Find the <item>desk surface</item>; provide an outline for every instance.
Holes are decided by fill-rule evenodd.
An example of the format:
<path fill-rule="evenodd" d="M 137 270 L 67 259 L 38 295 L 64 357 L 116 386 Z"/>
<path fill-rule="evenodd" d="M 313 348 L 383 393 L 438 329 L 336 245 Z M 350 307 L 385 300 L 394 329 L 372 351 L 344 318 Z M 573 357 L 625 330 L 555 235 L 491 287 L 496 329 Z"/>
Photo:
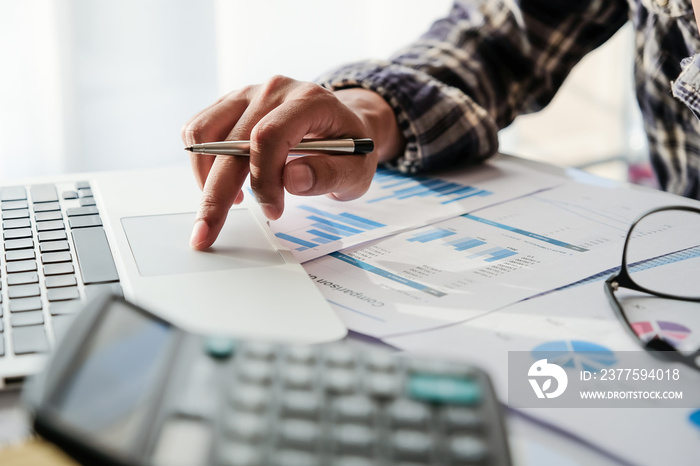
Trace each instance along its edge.
<path fill-rule="evenodd" d="M 555 427 L 527 417 L 517 412 L 511 412 L 507 415 L 512 447 L 516 464 L 542 464 L 544 459 L 560 464 L 620 464 L 606 455 L 580 442 L 577 437 L 560 431 Z M 8 391 L 0 393 L 0 445 L 15 442 L 25 438 L 29 432 L 26 415 L 18 405 L 19 392 Z M 530 167 L 560 177 L 564 180 L 583 180 L 589 183 L 596 183 L 609 186 L 626 186 L 630 189 L 645 192 L 647 188 L 632 186 L 622 183 L 600 179 L 580 171 L 558 167 L 500 154 L 498 158 L 512 163 Z M 347 338 L 353 345 L 380 347 L 392 352 L 394 349 L 378 340 L 351 332 Z"/>

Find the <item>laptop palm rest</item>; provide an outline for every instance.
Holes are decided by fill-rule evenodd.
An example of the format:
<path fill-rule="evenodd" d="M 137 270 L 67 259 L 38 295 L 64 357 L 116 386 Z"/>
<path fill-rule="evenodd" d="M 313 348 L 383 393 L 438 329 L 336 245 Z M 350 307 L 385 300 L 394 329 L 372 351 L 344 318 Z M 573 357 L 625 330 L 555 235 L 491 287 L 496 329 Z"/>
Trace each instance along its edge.
<path fill-rule="evenodd" d="M 196 213 L 185 213 L 131 217 L 122 217 L 121 222 L 140 275 L 146 277 L 195 273 L 277 265 L 285 264 L 285 260 L 267 238 L 253 214 L 247 209 L 230 210 L 226 222 L 217 240 L 212 247 L 205 251 L 195 251 L 188 245 Z"/>

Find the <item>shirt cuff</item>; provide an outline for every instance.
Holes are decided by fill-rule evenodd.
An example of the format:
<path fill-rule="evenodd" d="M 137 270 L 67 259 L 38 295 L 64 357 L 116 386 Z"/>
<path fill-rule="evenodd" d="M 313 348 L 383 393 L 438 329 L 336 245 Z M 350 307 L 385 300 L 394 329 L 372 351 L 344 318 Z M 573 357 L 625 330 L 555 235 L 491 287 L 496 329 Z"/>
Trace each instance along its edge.
<path fill-rule="evenodd" d="M 672 91 L 674 96 L 692 110 L 695 115 L 700 118 L 700 53 L 685 59 L 681 62 L 682 71 L 676 80 L 672 84 Z"/>
<path fill-rule="evenodd" d="M 459 163 L 479 162 L 494 154 L 498 148 L 498 128 L 493 118 L 481 107 L 459 89 L 448 86 L 429 75 L 417 70 L 386 61 L 365 61 L 341 67 L 319 78 L 318 83 L 332 90 L 358 87 L 373 91 L 382 96 L 393 109 L 398 124 L 407 142 L 405 152 L 391 164 L 401 171 L 411 173 L 445 167 Z"/>

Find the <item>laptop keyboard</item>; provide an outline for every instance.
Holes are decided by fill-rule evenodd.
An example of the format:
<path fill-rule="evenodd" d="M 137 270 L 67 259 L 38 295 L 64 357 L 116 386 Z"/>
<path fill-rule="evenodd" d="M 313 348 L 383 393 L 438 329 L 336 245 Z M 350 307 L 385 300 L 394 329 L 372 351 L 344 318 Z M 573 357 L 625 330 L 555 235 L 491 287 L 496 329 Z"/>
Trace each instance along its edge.
<path fill-rule="evenodd" d="M 0 208 L 2 213 L 3 257 L 1 261 L 0 288 L 0 360 L 48 352 L 67 328 L 74 314 L 80 309 L 81 302 L 105 290 L 121 295 L 119 279 L 107 239 L 89 182 L 0 187 Z"/>

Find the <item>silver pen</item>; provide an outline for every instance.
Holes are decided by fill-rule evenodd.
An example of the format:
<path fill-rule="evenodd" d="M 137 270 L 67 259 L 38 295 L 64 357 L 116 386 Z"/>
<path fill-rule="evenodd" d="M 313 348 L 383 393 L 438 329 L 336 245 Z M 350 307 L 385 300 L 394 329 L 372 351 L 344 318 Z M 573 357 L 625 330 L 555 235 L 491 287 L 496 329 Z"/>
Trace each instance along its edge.
<path fill-rule="evenodd" d="M 370 138 L 358 139 L 347 138 L 345 139 L 303 139 L 301 143 L 290 149 L 289 154 L 296 154 L 323 153 L 337 155 L 347 155 L 366 154 L 371 153 L 374 149 L 374 143 Z M 245 156 L 250 156 L 250 141 L 226 141 L 197 144 L 184 148 L 192 152 L 197 153 L 216 155 Z"/>

